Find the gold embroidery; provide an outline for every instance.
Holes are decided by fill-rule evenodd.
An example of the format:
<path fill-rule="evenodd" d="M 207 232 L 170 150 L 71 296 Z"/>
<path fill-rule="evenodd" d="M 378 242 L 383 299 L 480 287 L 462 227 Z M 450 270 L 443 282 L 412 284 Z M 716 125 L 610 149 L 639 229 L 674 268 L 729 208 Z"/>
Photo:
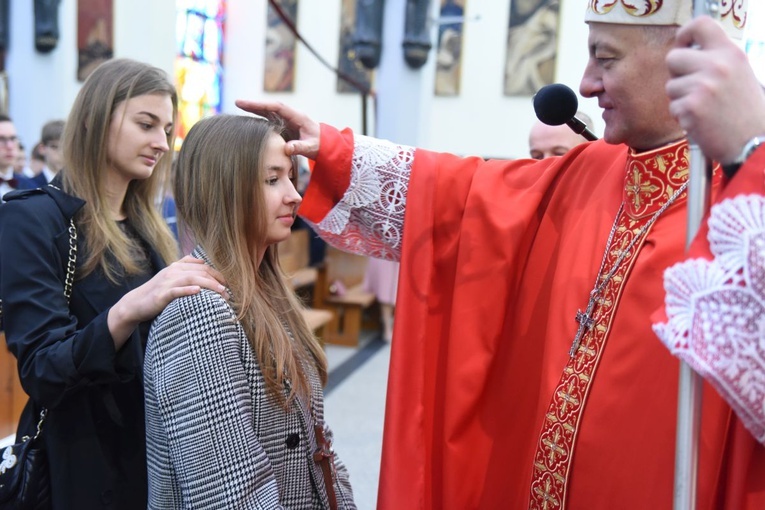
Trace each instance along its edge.
<path fill-rule="evenodd" d="M 591 0 L 590 7 L 593 12 L 600 14 L 608 14 L 620 1 L 625 11 L 631 15 L 637 17 L 643 17 L 652 15 L 662 8 L 663 0 L 648 0 L 637 6 L 632 2 L 628 2 L 624 0 Z"/>
<path fill-rule="evenodd" d="M 687 170 L 687 144 L 680 143 L 646 155 L 629 155 L 628 169 L 644 168 L 644 174 L 627 173 L 624 191 L 624 202 L 635 206 L 631 211 L 627 206 L 619 217 L 610 245 L 605 248 L 607 253 L 605 267 L 612 267 L 636 236 L 641 235 L 606 284 L 592 311 L 593 326 L 586 329 L 574 355 L 570 358 L 552 395 L 540 433 L 534 458 L 529 508 L 559 510 L 565 507 L 570 469 L 576 445 L 575 440 L 591 384 L 604 350 L 623 285 L 635 262 L 650 228 L 641 232 L 682 183 L 670 182 L 684 165 Z M 636 192 L 635 183 L 652 183 Z M 643 197 L 639 204 L 631 199 L 638 196 Z M 687 171 L 680 173 L 687 178 Z M 678 202 L 685 197 L 680 194 Z"/>
<path fill-rule="evenodd" d="M 631 173 L 630 180 L 627 184 L 627 194 L 632 196 L 632 199 L 635 209 L 639 209 L 645 202 L 644 195 L 649 196 L 653 195 L 659 188 L 659 187 L 641 179 L 641 171 L 637 168 L 633 168 Z"/>

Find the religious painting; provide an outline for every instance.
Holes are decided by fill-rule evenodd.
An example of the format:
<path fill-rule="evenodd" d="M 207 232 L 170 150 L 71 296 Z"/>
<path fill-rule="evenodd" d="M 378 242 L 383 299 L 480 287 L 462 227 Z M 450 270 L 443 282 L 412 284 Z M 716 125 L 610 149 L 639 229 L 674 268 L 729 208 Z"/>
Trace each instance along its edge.
<path fill-rule="evenodd" d="M 296 38 L 289 26 L 279 15 L 273 5 L 269 1 L 267 9 L 267 24 L 265 58 L 264 90 L 268 92 L 292 92 L 294 88 L 294 74 L 296 47 Z M 298 0 L 277 0 L 276 2 L 282 11 L 295 27 L 297 22 Z"/>
<path fill-rule="evenodd" d="M 78 0 L 77 34 L 78 54 L 78 66 L 77 77 L 78 81 L 84 81 L 91 72 L 102 63 L 113 57 L 113 0 Z"/>
<path fill-rule="evenodd" d="M 356 17 L 356 0 L 342 0 L 341 9 L 339 54 L 337 68 L 344 75 L 351 79 L 358 85 L 363 86 L 365 91 L 371 89 L 371 80 L 372 72 L 362 65 L 362 63 L 356 59 L 353 37 L 355 29 Z M 359 87 L 338 75 L 336 89 L 338 93 L 352 93 L 359 92 Z"/>
<path fill-rule="evenodd" d="M 509 96 L 531 96 L 542 87 L 554 82 L 557 53 L 557 40 L 559 17 L 559 0 L 511 0 L 507 43 L 504 88 L 504 95 Z"/>
<path fill-rule="evenodd" d="M 439 29 L 436 50 L 435 96 L 457 96 L 460 90 L 462 39 L 464 20 L 465 0 L 441 0 L 440 14 L 441 22 Z"/>
<path fill-rule="evenodd" d="M 225 6 L 225 0 L 176 0 L 176 49 L 175 76 L 178 93 L 178 114 L 176 136 L 177 149 L 179 147 L 191 127 L 200 119 L 220 112 L 222 100 L 221 87 L 223 71 L 223 49 Z"/>

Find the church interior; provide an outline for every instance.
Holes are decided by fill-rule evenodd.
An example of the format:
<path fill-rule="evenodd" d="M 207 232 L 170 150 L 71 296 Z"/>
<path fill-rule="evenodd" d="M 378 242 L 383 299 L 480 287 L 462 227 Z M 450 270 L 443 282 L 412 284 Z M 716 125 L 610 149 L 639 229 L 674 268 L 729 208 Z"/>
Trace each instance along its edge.
<path fill-rule="evenodd" d="M 377 63 L 370 68 L 360 61 L 354 37 L 359 26 L 356 0 L 63 0 L 49 3 L 49 19 L 34 11 L 38 1 L 0 0 L 0 108 L 14 120 L 21 141 L 30 148 L 38 141 L 41 126 L 52 119 L 65 119 L 73 100 L 89 73 L 105 59 L 126 57 L 154 64 L 174 79 L 181 103 L 176 128 L 178 149 L 187 130 L 200 118 L 219 113 L 238 113 L 236 99 L 273 99 L 295 106 L 321 122 L 410 145 L 457 154 L 506 159 L 528 157 L 528 131 L 536 119 L 532 102 L 534 92 L 547 83 L 563 83 L 576 91 L 588 57 L 584 4 L 579 0 L 424 0 L 415 33 L 405 16 L 405 0 L 381 1 L 384 23 L 376 34 Z M 309 230 L 301 230 L 280 248 L 282 263 L 310 311 L 306 318 L 324 343 L 330 365 L 329 385 L 325 388 L 327 418 L 334 430 L 337 451 L 350 471 L 358 508 L 375 508 L 390 346 L 384 339 L 378 298 L 362 286 L 367 260 L 319 245 L 319 264 L 313 254 L 317 244 Z M 13 443 L 16 421 L 26 398 L 16 378 L 16 365 L 3 340 L 0 350 L 0 445 Z M 765 2 L 750 0 L 750 19 L 743 44 L 760 79 L 765 83 Z M 596 135 L 604 129 L 596 100 L 579 97 L 579 109 L 592 117 Z M 405 49 L 402 40 L 418 35 L 421 53 Z M 394 335 L 393 342 L 407 340 Z"/>

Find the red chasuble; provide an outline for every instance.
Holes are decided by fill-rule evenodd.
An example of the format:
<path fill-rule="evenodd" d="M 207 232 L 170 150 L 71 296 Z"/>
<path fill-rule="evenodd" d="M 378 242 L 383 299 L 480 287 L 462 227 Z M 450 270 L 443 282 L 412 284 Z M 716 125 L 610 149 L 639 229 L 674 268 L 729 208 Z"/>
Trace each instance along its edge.
<path fill-rule="evenodd" d="M 687 148 L 683 142 L 641 155 L 629 154 L 626 147 L 596 142 L 576 147 L 564 157 L 544 160 L 491 161 L 416 150 L 409 181 L 395 327 L 391 356 L 378 507 L 383 509 L 422 508 L 465 510 L 475 508 L 664 509 L 672 506 L 678 363 L 652 333 L 650 315 L 663 303 L 662 270 L 683 257 L 686 219 L 685 192 L 649 226 L 650 220 L 687 179 Z M 736 450 L 735 431 L 730 428 L 731 410 L 711 388 L 705 388 L 699 482 L 699 508 L 719 508 L 717 501 L 736 490 L 739 495 L 765 486 L 751 487 L 750 478 L 738 476 L 752 454 L 763 456 L 748 443 Z M 349 183 L 353 146 L 352 134 L 322 126 L 321 151 L 300 213 L 317 224 L 341 198 Z M 578 328 L 577 311 L 585 311 L 602 263 L 605 275 L 629 246 L 589 316 L 593 319 L 573 357 L 568 354 Z"/>

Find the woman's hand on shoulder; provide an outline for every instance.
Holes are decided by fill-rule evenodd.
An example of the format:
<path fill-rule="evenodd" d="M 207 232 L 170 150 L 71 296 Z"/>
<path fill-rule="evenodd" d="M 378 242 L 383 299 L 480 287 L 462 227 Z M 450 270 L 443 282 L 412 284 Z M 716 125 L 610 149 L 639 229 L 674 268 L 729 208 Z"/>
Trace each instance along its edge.
<path fill-rule="evenodd" d="M 175 298 L 197 294 L 203 287 L 218 293 L 226 300 L 229 298 L 222 275 L 203 261 L 191 256 L 186 256 L 163 269 L 147 282 L 126 294 L 109 310 L 108 321 L 109 329 L 115 342 L 115 346 L 118 350 L 140 323 L 149 320 L 153 320 Z"/>

